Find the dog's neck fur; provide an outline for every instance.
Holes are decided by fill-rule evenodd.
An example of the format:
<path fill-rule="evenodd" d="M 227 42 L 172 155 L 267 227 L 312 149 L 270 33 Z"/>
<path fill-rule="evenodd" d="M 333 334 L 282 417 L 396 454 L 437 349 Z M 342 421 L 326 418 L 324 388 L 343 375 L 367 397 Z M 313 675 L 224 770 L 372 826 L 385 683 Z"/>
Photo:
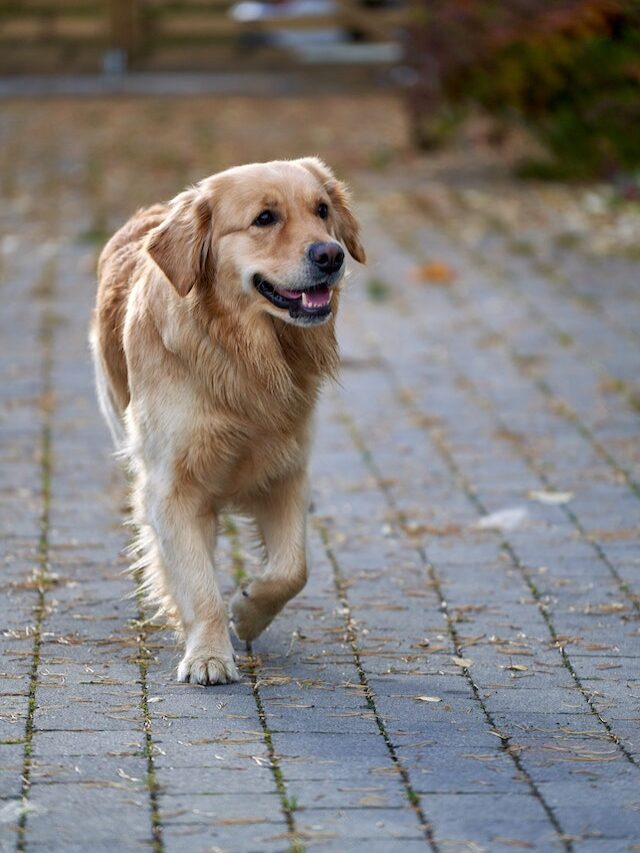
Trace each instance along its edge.
<path fill-rule="evenodd" d="M 294 374 L 320 379 L 335 378 L 338 369 L 339 359 L 335 330 L 335 306 L 334 313 L 324 325 L 311 328 L 298 327 L 272 318 L 275 335 L 279 342 L 286 362 Z"/>
<path fill-rule="evenodd" d="M 268 423 L 301 416 L 310 411 L 317 398 L 323 379 L 336 377 L 339 360 L 335 331 L 335 315 L 321 326 L 306 328 L 292 325 L 264 313 L 245 316 L 222 305 L 216 297 L 215 287 L 195 295 L 190 307 L 193 319 L 200 330 L 199 341 L 190 354 L 190 359 L 204 383 L 215 396 L 231 408 L 242 412 L 261 410 Z M 337 292 L 334 296 L 334 311 L 338 302 Z"/>

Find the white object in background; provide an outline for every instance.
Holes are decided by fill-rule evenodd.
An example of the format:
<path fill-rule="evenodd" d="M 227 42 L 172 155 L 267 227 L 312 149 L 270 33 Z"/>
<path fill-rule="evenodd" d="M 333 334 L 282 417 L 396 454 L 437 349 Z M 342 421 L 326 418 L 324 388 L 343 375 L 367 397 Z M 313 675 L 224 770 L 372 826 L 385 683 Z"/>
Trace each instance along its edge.
<path fill-rule="evenodd" d="M 231 8 L 229 12 L 230 17 L 239 22 L 250 22 L 276 19 L 281 18 L 300 18 L 312 16 L 327 16 L 336 12 L 337 8 L 333 0 L 291 0 L 287 2 L 278 4 L 262 2 L 258 0 L 243 0 Z"/>
<path fill-rule="evenodd" d="M 504 531 L 508 531 L 513 530 L 522 525 L 528 517 L 528 511 L 522 507 L 514 507 L 500 510 L 480 518 L 473 526 L 477 529 L 488 529 Z"/>
<path fill-rule="evenodd" d="M 569 491 L 565 492 L 550 490 L 532 490 L 528 492 L 528 497 L 531 499 L 546 505 L 560 505 L 568 503 L 574 496 L 574 493 Z"/>

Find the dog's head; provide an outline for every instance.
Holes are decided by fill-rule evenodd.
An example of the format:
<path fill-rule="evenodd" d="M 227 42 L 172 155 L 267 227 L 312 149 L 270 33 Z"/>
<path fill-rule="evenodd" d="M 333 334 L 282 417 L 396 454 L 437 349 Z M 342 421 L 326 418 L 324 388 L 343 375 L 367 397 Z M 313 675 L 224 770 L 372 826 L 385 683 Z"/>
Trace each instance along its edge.
<path fill-rule="evenodd" d="M 150 232 L 146 245 L 147 251 L 181 296 L 186 296 L 196 285 L 199 292 L 215 292 L 216 300 L 227 308 L 251 312 L 266 312 L 282 320 L 299 325 L 319 325 L 331 316 L 333 291 L 343 279 L 345 270 L 345 249 L 359 262 L 365 262 L 365 254 L 360 242 L 358 223 L 350 209 L 346 188 L 320 159 L 311 157 L 293 161 L 278 161 L 237 167 L 210 177 L 175 198 L 163 223 Z"/>

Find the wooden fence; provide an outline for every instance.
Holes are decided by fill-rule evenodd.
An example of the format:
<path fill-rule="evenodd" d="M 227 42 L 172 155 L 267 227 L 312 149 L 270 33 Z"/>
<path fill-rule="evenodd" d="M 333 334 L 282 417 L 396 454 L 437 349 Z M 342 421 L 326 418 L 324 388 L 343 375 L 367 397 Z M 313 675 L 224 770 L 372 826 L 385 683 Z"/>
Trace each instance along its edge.
<path fill-rule="evenodd" d="M 406 7 L 379 0 L 338 0 L 335 8 L 320 14 L 291 17 L 276 14 L 264 20 L 244 21 L 235 19 L 229 14 L 234 0 L 0 0 L 0 74 L 98 72 L 104 70 L 213 71 L 270 68 L 290 68 L 303 62 L 356 64 L 363 65 L 393 62 L 398 56 L 398 33 L 406 17 Z M 287 49 L 278 34 L 302 31 L 334 30 L 344 34 L 342 41 L 304 50 Z"/>

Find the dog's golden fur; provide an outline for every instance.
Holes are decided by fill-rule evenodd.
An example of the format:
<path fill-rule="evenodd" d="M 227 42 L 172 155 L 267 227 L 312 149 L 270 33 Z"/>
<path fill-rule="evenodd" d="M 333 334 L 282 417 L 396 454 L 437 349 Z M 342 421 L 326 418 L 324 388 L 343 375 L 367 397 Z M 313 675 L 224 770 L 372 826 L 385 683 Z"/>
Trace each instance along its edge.
<path fill-rule="evenodd" d="M 265 546 L 268 561 L 264 573 L 235 595 L 231 603 L 232 624 L 241 640 L 255 638 L 291 597 L 301 590 L 307 578 L 306 547 L 307 470 L 313 410 L 322 381 L 335 373 L 338 361 L 334 327 L 339 294 L 339 275 L 332 289 L 331 313 L 323 324 L 300 326 L 252 285 L 256 275 L 289 290 L 309 273 L 309 245 L 339 239 L 355 259 L 364 262 L 357 221 L 351 213 L 345 188 L 319 159 L 309 158 L 238 167 L 206 179 L 168 203 L 139 211 L 106 245 L 100 258 L 98 295 L 91 333 L 99 400 L 119 450 L 129 461 L 134 481 L 132 497 L 146 591 L 174 618 L 185 640 L 185 652 L 177 677 L 204 684 L 237 679 L 225 608 L 214 579 L 213 556 L 219 513 L 231 509 L 253 517 Z M 255 219 L 264 208 L 276 211 L 277 221 L 268 228 L 258 226 Z"/>

